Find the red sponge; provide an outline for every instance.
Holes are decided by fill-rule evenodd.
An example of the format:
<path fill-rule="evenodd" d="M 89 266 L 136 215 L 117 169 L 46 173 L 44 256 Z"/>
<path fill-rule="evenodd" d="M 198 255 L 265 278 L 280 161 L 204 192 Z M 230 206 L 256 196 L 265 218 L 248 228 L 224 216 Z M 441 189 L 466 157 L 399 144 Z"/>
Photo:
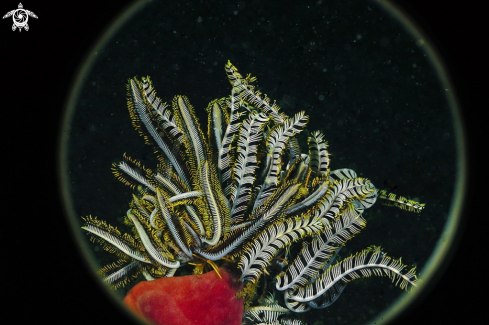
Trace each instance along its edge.
<path fill-rule="evenodd" d="M 152 323 L 160 325 L 186 325 L 190 324 L 209 325 L 242 325 L 243 299 L 236 299 L 235 295 L 244 285 L 224 265 L 219 269 L 222 279 L 214 271 L 199 275 L 191 275 L 157 279 L 153 281 L 143 281 L 133 287 L 123 301 L 133 312 Z"/>

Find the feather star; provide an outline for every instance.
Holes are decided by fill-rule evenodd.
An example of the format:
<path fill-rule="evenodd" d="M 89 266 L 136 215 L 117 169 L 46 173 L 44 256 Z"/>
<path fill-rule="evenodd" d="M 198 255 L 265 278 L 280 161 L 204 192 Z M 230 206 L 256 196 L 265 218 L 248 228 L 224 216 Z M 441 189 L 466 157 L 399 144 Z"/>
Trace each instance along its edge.
<path fill-rule="evenodd" d="M 350 281 L 372 275 L 388 277 L 401 288 L 416 287 L 418 281 L 414 267 L 408 270 L 400 260 L 387 256 L 380 247 L 371 246 L 349 257 L 336 261 L 339 250 L 367 225 L 362 213 L 380 198 L 386 203 L 409 211 L 420 212 L 425 205 L 376 188 L 368 179 L 359 177 L 352 169 L 330 170 L 330 157 L 324 135 L 318 131 L 309 134 L 306 153 L 301 152 L 297 135 L 305 129 L 309 117 L 302 111 L 290 117 L 281 112 L 277 104 L 254 88 L 255 77 L 243 77 L 229 61 L 224 67 L 231 86 L 230 96 L 211 101 L 207 106 L 208 119 L 207 134 L 203 132 L 194 110 L 187 97 L 177 95 L 169 106 L 157 97 L 150 78 L 130 78 L 127 85 L 127 103 L 133 126 L 153 148 L 158 162 L 156 169 L 145 167 L 137 160 L 124 155 L 123 160 L 112 167 L 114 175 L 126 185 L 140 189 L 131 200 L 124 222 L 131 233 L 124 233 L 103 221 L 90 216 L 84 218 L 84 229 L 108 251 L 118 256 L 119 260 L 100 269 L 105 281 L 115 288 L 125 285 L 142 274 L 147 281 L 184 274 L 192 267 L 197 275 L 209 264 L 218 272 L 218 263 L 225 261 L 239 269 L 237 280 L 244 283 L 236 297 L 244 298 L 243 324 L 303 324 L 298 320 L 283 317 L 290 312 L 304 312 L 311 308 L 324 308 L 334 303 Z M 249 307 L 254 302 L 258 281 L 273 261 L 282 268 L 277 272 L 274 292 L 259 306 Z M 298 256 L 289 256 L 292 244 L 303 245 Z M 284 295 L 285 307 L 280 306 L 274 297 L 278 292 Z"/>

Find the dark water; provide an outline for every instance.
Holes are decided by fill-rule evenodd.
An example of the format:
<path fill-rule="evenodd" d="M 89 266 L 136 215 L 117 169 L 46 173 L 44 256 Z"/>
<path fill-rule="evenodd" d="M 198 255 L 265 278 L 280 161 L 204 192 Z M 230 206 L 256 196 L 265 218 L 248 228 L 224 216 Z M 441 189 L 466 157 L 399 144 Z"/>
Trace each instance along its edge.
<path fill-rule="evenodd" d="M 243 75 L 250 73 L 258 78 L 259 89 L 277 103 L 288 116 L 303 110 L 310 116 L 308 131 L 321 130 L 330 144 L 331 169 L 350 168 L 373 182 L 377 188 L 389 188 L 395 193 L 426 203 L 426 209 L 420 215 L 377 204 L 365 212 L 367 227 L 341 250 L 343 257 L 372 245 L 381 245 L 389 255 L 421 270 L 430 257 L 447 220 L 454 193 L 456 173 L 456 151 L 454 127 L 446 93 L 422 45 L 382 8 L 370 2 L 358 1 L 292 3 L 286 6 L 279 2 L 241 1 L 237 4 L 196 1 L 177 2 L 152 2 L 133 15 L 96 53 L 95 60 L 86 75 L 73 116 L 67 161 L 75 213 L 79 216 L 94 215 L 123 229 L 122 220 L 131 199 L 131 189 L 114 179 L 110 164 L 120 162 L 123 153 L 140 160 L 149 167 L 157 166 L 152 151 L 132 127 L 126 108 L 126 81 L 133 76 L 151 76 L 159 97 L 168 102 L 177 94 L 186 95 L 200 116 L 203 128 L 206 120 L 205 108 L 211 100 L 229 95 L 231 88 L 223 68 L 229 59 Z M 340 298 L 329 308 L 296 315 L 309 324 L 365 324 L 394 302 L 403 293 L 386 278 L 367 278 L 350 283 Z M 112 260 L 95 245 L 90 245 L 100 267 Z"/>

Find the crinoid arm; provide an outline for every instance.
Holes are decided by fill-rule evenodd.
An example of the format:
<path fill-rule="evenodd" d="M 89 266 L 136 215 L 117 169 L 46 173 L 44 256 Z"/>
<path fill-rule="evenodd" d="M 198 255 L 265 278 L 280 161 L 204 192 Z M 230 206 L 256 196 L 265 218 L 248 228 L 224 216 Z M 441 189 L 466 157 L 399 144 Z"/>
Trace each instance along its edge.
<path fill-rule="evenodd" d="M 261 324 L 280 325 L 305 325 L 300 321 L 287 318 L 285 316 L 291 312 L 288 309 L 280 306 L 276 300 L 274 295 L 271 294 L 267 297 L 266 297 L 260 306 L 252 307 L 247 310 L 243 317 L 243 325 L 257 325 Z"/>
<path fill-rule="evenodd" d="M 425 207 L 425 203 L 420 203 L 413 200 L 408 199 L 402 196 L 399 196 L 393 193 L 388 192 L 385 190 L 381 190 L 378 194 L 380 198 L 384 200 L 383 204 L 387 206 L 394 206 L 407 211 L 420 213 Z"/>
<path fill-rule="evenodd" d="M 103 267 L 99 270 L 99 274 L 102 275 L 104 282 L 115 288 L 121 287 L 128 283 L 132 278 L 136 278 L 142 270 L 139 266 L 137 261 L 117 260 L 119 261 L 114 262 Z"/>
<path fill-rule="evenodd" d="M 107 225 L 105 221 L 101 221 L 90 216 L 84 219 L 87 224 L 81 228 L 92 234 L 92 240 L 96 240 L 100 242 L 105 250 L 111 253 L 114 253 L 123 257 L 128 257 L 142 262 L 149 263 L 149 261 L 143 253 L 140 245 L 138 245 L 133 237 L 128 234 L 121 235 L 117 228 Z"/>
<path fill-rule="evenodd" d="M 361 217 L 363 210 L 359 210 L 354 207 L 353 203 L 350 202 L 339 217 L 325 227 L 321 233 L 313 238 L 311 242 L 303 246 L 302 250 L 291 264 L 287 266 L 286 270 L 277 277 L 276 289 L 282 291 L 289 289 L 294 289 L 305 285 L 316 279 L 321 271 L 329 267 L 340 248 L 344 245 L 357 234 L 366 227 L 366 220 Z"/>
<path fill-rule="evenodd" d="M 406 289 L 417 286 L 418 282 L 414 267 L 405 272 L 406 266 L 399 261 L 388 256 L 378 247 L 372 246 L 345 259 L 331 266 L 313 282 L 303 286 L 293 289 L 289 292 L 289 299 L 299 302 L 308 302 L 316 300 L 326 293 L 338 283 L 348 283 L 356 279 L 374 275 L 379 276 L 386 276 L 390 278 L 394 284 L 402 289 Z"/>

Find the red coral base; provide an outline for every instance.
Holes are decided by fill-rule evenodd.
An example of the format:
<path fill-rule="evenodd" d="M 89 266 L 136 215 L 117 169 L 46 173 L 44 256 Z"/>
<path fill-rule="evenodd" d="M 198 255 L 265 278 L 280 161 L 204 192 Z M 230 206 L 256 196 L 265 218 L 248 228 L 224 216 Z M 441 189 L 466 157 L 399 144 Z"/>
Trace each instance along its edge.
<path fill-rule="evenodd" d="M 209 325 L 242 325 L 243 299 L 236 299 L 235 294 L 244 286 L 224 264 L 219 270 L 222 279 L 213 271 L 198 276 L 192 275 L 157 279 L 153 281 L 143 281 L 132 288 L 124 300 L 125 304 L 135 313 L 144 319 L 159 325 L 186 325 L 190 324 Z"/>

